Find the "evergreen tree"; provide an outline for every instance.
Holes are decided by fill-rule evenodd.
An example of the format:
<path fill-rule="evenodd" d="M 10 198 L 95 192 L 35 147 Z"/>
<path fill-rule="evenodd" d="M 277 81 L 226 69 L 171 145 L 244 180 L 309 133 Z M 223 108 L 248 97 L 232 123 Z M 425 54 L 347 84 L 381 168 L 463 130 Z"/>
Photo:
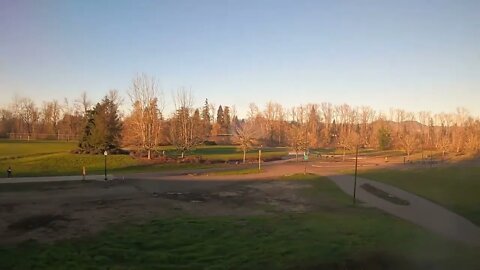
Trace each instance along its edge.
<path fill-rule="evenodd" d="M 197 134 L 197 136 L 203 140 L 203 125 L 202 120 L 200 116 L 200 112 L 199 109 L 195 109 L 192 119 L 192 128 L 194 129 L 193 134 Z"/>
<path fill-rule="evenodd" d="M 93 110 L 87 110 L 85 113 L 85 124 L 82 136 L 79 143 L 79 148 L 83 150 L 84 152 L 88 152 L 94 148 L 91 140 L 92 136 L 92 133 L 95 127 L 95 123 L 94 118 L 95 110 L 91 109 Z"/>
<path fill-rule="evenodd" d="M 90 153 L 101 153 L 106 150 L 109 151 L 115 151 L 120 148 L 121 134 L 122 126 L 118 112 L 118 105 L 106 97 L 99 103 L 97 103 L 95 107 L 87 112 L 87 119 L 82 137 L 79 143 L 79 146 L 83 152 Z"/>
<path fill-rule="evenodd" d="M 223 128 L 225 124 L 224 115 L 223 109 L 221 105 L 220 105 L 217 112 L 217 123 L 221 130 L 220 132 L 222 133 L 224 132 Z"/>
<path fill-rule="evenodd" d="M 225 133 L 230 133 L 231 121 L 230 112 L 230 108 L 227 106 L 226 105 L 223 111 L 223 124 L 222 129 L 223 129 Z"/>
<path fill-rule="evenodd" d="M 387 128 L 383 126 L 378 130 L 378 140 L 379 148 L 382 150 L 386 150 L 390 148 L 392 140 L 390 130 Z"/>
<path fill-rule="evenodd" d="M 206 139 L 210 134 L 211 130 L 212 126 L 211 127 L 210 107 L 208 101 L 206 98 L 204 106 L 202 110 L 201 120 L 202 120 L 203 135 Z"/>

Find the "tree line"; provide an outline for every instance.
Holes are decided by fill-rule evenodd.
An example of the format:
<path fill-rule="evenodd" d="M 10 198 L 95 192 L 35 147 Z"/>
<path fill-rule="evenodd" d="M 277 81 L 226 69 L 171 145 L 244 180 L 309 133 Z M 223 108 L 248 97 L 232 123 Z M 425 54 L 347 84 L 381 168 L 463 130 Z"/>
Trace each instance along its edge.
<path fill-rule="evenodd" d="M 129 100 L 125 101 L 121 99 L 118 91 L 112 90 L 99 102 L 94 105 L 88 98 L 85 92 L 72 102 L 55 100 L 44 102 L 39 106 L 29 98 L 15 98 L 9 106 L 0 110 L 0 136 L 22 139 L 46 139 L 79 140 L 79 146 L 86 152 L 96 153 L 106 149 L 113 150 L 122 147 L 129 147 L 142 150 L 150 159 L 160 145 L 174 145 L 182 156 L 197 145 L 207 143 L 231 143 L 239 145 L 245 152 L 253 146 L 288 146 L 298 152 L 319 148 L 339 148 L 345 151 L 356 148 L 401 149 L 408 156 L 416 151 L 438 150 L 444 155 L 448 153 L 478 153 L 480 149 L 480 119 L 471 115 L 466 109 L 459 108 L 453 113 L 410 112 L 400 109 L 392 109 L 387 112 L 377 111 L 368 106 L 354 107 L 347 104 L 334 105 L 328 102 L 314 103 L 287 108 L 278 103 L 269 102 L 262 108 L 251 102 L 245 118 L 239 119 L 234 106 L 215 105 L 206 99 L 201 107 L 195 107 L 192 91 L 181 88 L 172 95 L 172 99 L 165 98 L 155 78 L 142 74 L 134 78 L 127 92 Z M 173 103 L 174 111 L 169 113 L 164 111 L 167 102 Z M 130 108 L 127 112 L 121 112 L 118 108 L 124 103 Z"/>

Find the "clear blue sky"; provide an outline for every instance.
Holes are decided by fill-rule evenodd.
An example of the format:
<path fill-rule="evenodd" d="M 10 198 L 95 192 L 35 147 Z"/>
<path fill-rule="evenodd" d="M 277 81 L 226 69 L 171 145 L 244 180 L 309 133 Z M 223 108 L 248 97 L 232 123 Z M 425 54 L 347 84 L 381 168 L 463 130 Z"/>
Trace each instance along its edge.
<path fill-rule="evenodd" d="M 369 105 L 377 109 L 387 110 L 391 107 L 400 107 L 409 110 L 453 111 L 458 106 L 465 107 L 475 114 L 480 116 L 480 1 L 441 0 L 433 1 L 372 1 L 281 1 L 277 0 L 241 1 L 176 0 L 168 1 L 96 1 L 0 0 L 0 77 L 1 105 L 8 104 L 15 94 L 32 97 L 36 101 L 77 97 L 85 89 L 93 99 L 98 99 L 113 87 L 125 93 L 134 75 L 143 72 L 155 76 L 163 87 L 167 101 L 171 101 L 170 92 L 183 86 L 193 89 L 198 107 L 206 97 L 215 104 L 236 105 L 241 112 L 253 101 L 262 107 L 269 100 L 289 106 L 312 102 L 348 103 L 352 105 Z"/>

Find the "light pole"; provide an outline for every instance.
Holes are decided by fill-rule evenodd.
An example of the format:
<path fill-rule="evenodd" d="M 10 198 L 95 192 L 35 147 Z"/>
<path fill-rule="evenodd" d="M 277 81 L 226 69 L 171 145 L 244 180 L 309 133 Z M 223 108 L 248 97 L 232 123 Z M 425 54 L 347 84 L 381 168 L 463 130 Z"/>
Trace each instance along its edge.
<path fill-rule="evenodd" d="M 307 164 L 309 157 L 309 152 L 308 147 L 304 153 L 304 159 L 303 157 L 304 163 L 304 175 L 308 174 L 307 173 Z"/>
<path fill-rule="evenodd" d="M 104 166 L 105 164 L 104 169 L 104 180 L 107 181 L 107 156 L 108 154 L 106 150 L 104 152 Z"/>
<path fill-rule="evenodd" d="M 258 159 L 258 170 L 261 171 L 261 157 L 262 149 L 263 145 L 261 145 L 259 150 Z"/>
<path fill-rule="evenodd" d="M 358 158 L 359 139 L 359 126 L 357 123 L 356 134 L 357 132 L 356 147 L 355 165 L 354 186 L 353 195 L 353 203 L 355 206 L 356 200 L 356 188 L 357 176 Z"/>
<path fill-rule="evenodd" d="M 306 163 L 308 159 L 308 143 L 307 130 L 305 130 L 305 139 L 304 144 L 305 142 L 304 160 L 304 175 L 306 175 L 307 171 L 307 163 Z"/>
<path fill-rule="evenodd" d="M 358 142 L 356 146 L 356 150 L 355 167 L 354 184 L 354 189 L 353 200 L 353 204 L 357 203 L 356 202 L 356 190 L 357 174 L 358 158 Z"/>

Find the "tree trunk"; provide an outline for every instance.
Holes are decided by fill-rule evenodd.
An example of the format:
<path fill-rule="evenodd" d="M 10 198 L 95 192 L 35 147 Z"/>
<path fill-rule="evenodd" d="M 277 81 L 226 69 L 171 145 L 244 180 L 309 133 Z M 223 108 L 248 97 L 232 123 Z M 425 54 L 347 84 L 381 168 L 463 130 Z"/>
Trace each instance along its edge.
<path fill-rule="evenodd" d="M 183 160 L 184 156 L 184 151 L 182 151 L 181 153 L 181 157 Z"/>
<path fill-rule="evenodd" d="M 243 150 L 243 163 L 246 163 L 246 150 Z"/>
<path fill-rule="evenodd" d="M 152 159 L 151 158 L 151 149 L 148 149 L 148 160 Z"/>

